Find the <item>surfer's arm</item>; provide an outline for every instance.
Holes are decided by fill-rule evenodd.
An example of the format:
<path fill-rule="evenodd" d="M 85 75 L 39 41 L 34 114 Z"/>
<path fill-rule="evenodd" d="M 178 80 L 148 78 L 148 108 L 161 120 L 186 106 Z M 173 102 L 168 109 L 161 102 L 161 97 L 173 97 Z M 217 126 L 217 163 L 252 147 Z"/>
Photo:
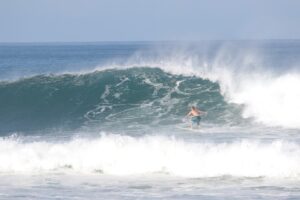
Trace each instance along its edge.
<path fill-rule="evenodd" d="M 206 115 L 207 113 L 208 112 L 200 111 L 201 116 L 202 115 Z"/>
<path fill-rule="evenodd" d="M 188 117 L 192 115 L 192 112 L 190 112 L 185 116 Z"/>
<path fill-rule="evenodd" d="M 200 115 L 204 115 L 208 113 L 207 112 L 199 110 L 198 108 L 197 111 Z"/>

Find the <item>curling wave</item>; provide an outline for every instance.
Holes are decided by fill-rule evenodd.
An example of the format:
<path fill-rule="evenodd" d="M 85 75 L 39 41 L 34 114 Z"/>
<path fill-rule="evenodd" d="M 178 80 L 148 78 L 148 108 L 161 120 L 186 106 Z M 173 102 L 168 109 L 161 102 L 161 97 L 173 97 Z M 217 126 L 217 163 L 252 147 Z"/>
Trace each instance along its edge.
<path fill-rule="evenodd" d="M 11 82 L 4 82 L 0 83 L 0 132 L 34 130 L 57 127 L 61 127 L 76 128 L 93 124 L 104 126 L 107 124 L 111 127 L 135 123 L 153 125 L 173 124 L 178 122 L 187 111 L 189 105 L 199 105 L 204 110 L 209 111 L 209 115 L 205 118 L 212 123 L 238 124 L 241 121 L 240 106 L 226 103 L 220 91 L 219 85 L 211 81 L 193 76 L 173 75 L 158 68 L 142 67 L 144 68 L 114 69 L 99 71 L 78 75 L 67 74 L 61 75 L 42 75 Z"/>

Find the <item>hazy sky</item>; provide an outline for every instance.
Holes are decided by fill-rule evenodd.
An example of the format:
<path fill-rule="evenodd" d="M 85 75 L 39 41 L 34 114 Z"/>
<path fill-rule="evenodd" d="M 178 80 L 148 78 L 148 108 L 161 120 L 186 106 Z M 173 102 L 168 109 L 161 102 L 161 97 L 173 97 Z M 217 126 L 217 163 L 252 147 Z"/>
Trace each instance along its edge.
<path fill-rule="evenodd" d="M 300 38 L 300 0 L 0 0 L 0 42 L 29 42 L 74 41 L 127 41 L 160 40 L 203 40 L 226 39 L 293 39 Z"/>

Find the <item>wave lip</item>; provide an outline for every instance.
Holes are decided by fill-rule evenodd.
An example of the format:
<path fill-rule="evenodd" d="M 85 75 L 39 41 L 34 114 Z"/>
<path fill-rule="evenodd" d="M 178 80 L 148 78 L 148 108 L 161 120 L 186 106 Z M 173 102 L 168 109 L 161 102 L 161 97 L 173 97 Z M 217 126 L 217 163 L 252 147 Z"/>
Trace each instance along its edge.
<path fill-rule="evenodd" d="M 154 173 L 161 173 L 168 174 L 172 176 L 189 177 L 214 177 L 221 176 L 256 177 L 283 178 L 298 178 L 300 174 L 300 161 L 299 156 L 300 150 L 300 146 L 296 144 L 282 141 L 276 141 L 271 143 L 265 144 L 259 142 L 246 140 L 238 142 L 217 144 L 213 143 L 193 143 L 174 138 L 157 136 L 146 136 L 139 138 L 117 135 L 106 135 L 104 134 L 100 137 L 92 140 L 88 139 L 75 139 L 68 142 L 60 143 L 38 142 L 25 143 L 12 138 L 8 139 L 1 139 L 0 144 L 0 173 L 47 173 L 55 171 L 60 171 L 78 173 L 102 173 L 110 175 L 125 176 Z"/>

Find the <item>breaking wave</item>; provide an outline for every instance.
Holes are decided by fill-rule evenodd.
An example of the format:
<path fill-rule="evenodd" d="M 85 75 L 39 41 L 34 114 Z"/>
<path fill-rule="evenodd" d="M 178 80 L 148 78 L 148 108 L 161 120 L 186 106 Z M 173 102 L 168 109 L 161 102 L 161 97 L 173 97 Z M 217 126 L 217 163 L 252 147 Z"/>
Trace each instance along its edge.
<path fill-rule="evenodd" d="M 1 82 L 0 87 L 0 129 L 2 132 L 9 131 L 20 131 L 40 129 L 56 127 L 73 127 L 88 126 L 94 123 L 103 126 L 106 124 L 118 126 L 131 123 L 154 125 L 172 124 L 179 122 L 188 110 L 188 106 L 196 105 L 209 112 L 205 120 L 215 123 L 237 124 L 241 120 L 239 106 L 226 103 L 222 95 L 218 84 L 205 79 L 194 76 L 174 75 L 157 68 L 142 67 L 144 68 L 117 69 L 113 69 L 88 73 L 80 75 L 65 74 L 63 75 L 42 75 L 24 79 L 13 82 Z"/>
<path fill-rule="evenodd" d="M 168 174 L 172 176 L 191 177 L 205 177 L 228 176 L 251 177 L 292 178 L 297 178 L 300 174 L 300 161 L 299 157 L 300 149 L 299 145 L 294 143 L 281 141 L 280 140 L 265 144 L 260 142 L 244 140 L 230 143 L 190 142 L 173 137 L 151 136 L 135 137 L 116 135 L 110 135 L 102 134 L 102 136 L 91 139 L 85 139 L 79 138 L 64 142 L 58 142 L 54 143 L 42 141 L 30 142 L 24 142 L 17 138 L 2 138 L 0 141 L 0 173 L 35 173 L 56 172 L 85 173 L 98 173 L 112 175 L 136 175 L 157 173 L 160 174 Z"/>

